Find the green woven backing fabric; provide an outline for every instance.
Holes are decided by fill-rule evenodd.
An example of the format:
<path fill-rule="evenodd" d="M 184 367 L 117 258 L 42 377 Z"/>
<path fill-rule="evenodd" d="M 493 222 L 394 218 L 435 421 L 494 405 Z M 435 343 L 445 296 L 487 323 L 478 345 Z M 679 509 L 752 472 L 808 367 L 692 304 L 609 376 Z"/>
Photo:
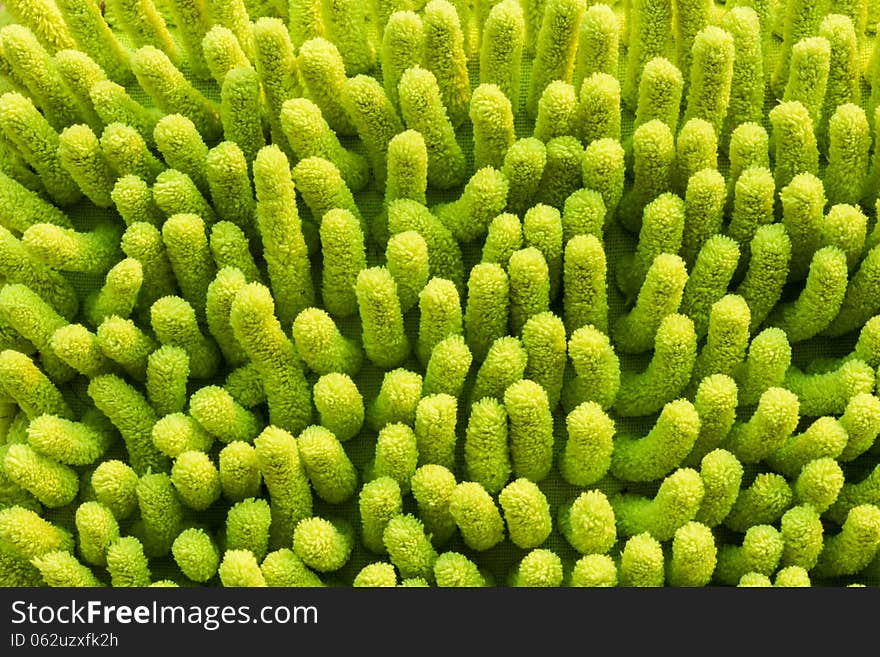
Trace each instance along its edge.
<path fill-rule="evenodd" d="M 586 490 L 564 481 L 557 466 L 566 437 L 565 414 L 560 405 L 554 413 L 554 468 L 538 485 L 549 501 L 554 531 L 540 547 L 550 549 L 562 559 L 566 583 L 580 555 L 560 533 L 557 520 L 559 508 Z M 469 549 L 457 531 L 448 542 L 436 547 L 438 552 L 456 551 L 469 556 L 496 584 L 504 585 L 529 550 L 518 548 L 508 539 L 485 551 Z M 604 246 L 609 265 L 608 285 L 609 325 L 632 307 L 614 283 L 615 263 L 635 250 L 638 238 L 615 223 L 607 229 Z M 792 344 L 792 364 L 807 370 L 851 353 L 859 332 L 852 332 L 836 339 L 820 337 Z M 390 558 L 367 550 L 357 537 L 352 554 L 343 567 L 321 576 L 328 585 L 349 585 L 365 565 Z M 317 306 L 321 306 L 320 287 L 322 261 L 316 222 L 300 196 L 297 204 L 310 251 Z M 189 523 L 209 530 L 222 548 L 224 522 L 231 504 L 222 497 L 204 511 L 188 511 Z M 359 487 L 363 484 L 363 474 L 375 451 L 376 432 L 366 427 L 354 438 L 344 443 L 345 451 L 359 471 Z M 102 210 L 83 200 L 65 210 L 78 230 L 87 230 L 105 220 L 121 222 L 114 209 Z M 357 529 L 361 524 L 356 494 L 342 504 L 331 504 L 314 495 L 314 516 L 343 518 Z M 531 137 L 535 125 L 525 110 L 525 99 L 531 76 L 532 56 L 523 56 L 520 99 L 515 114 L 516 138 Z M 656 494 L 662 479 L 639 483 L 615 481 L 610 476 L 585 489 L 600 489 L 609 496 L 632 492 L 650 498 Z M 462 452 L 469 411 L 469 391 L 480 363 L 474 362 L 458 407 L 457 481 L 465 480 Z M 358 206 L 369 225 L 383 213 L 383 191 L 372 180 L 365 190 L 354 194 Z M 55 509 L 40 509 L 43 517 L 75 533 L 74 514 L 80 502 L 89 499 L 90 489 L 84 483 L 75 502 Z M 385 371 L 366 360 L 355 380 L 367 405 L 376 397 Z M 171 580 L 182 585 L 194 585 L 181 572 L 170 555 L 150 559 L 152 581 Z M 658 414 L 632 418 L 619 416 L 609 410 L 618 434 L 645 436 L 655 424 Z M 879 463 L 877 447 L 850 463 L 842 464 L 847 482 L 859 482 Z M 814 580 L 813 585 L 875 584 L 880 565 L 877 559 L 862 573 Z M 101 287 L 104 277 L 64 272 L 82 297 Z M 771 71 L 781 45 L 782 20 L 776 20 L 765 50 L 765 71 Z M 467 158 L 469 176 L 473 171 L 473 131 L 469 120 L 456 129 L 456 137 Z M 466 272 L 481 260 L 482 238 L 461 245 Z M 428 207 L 460 198 L 463 186 L 441 191 L 428 186 Z M 623 371 L 641 371 L 651 359 L 651 351 L 635 355 L 619 354 Z M 717 546 L 742 544 L 744 534 L 719 525 L 714 532 Z M 362 326 L 356 316 L 335 320 L 344 335 L 359 340 Z M 64 392 L 90 406 L 84 377 L 77 377 Z M 219 88 L 213 81 L 199 80 L 183 70 L 205 96 L 219 103 Z M 384 265 L 384 247 L 368 238 L 367 266 Z M 632 140 L 634 114 L 624 107 L 621 116 L 621 144 Z M 717 25 L 730 6 L 762 4 L 744 1 L 714 4 L 709 23 Z M 413 345 L 419 328 L 419 311 L 417 306 L 405 315 L 405 327 Z M 263 9 L 266 15 L 282 15 L 272 8 L 275 2 L 245 2 L 254 21 Z M 742 486 L 747 487 L 758 474 L 772 470 L 765 462 L 746 466 Z M 215 379 L 189 381 L 189 394 L 208 384 L 222 385 L 229 371 L 223 369 Z M 472 48 L 468 68 L 472 90 L 479 82 L 478 57 Z M 795 300 L 803 289 L 802 281 L 786 287 L 780 302 Z M 768 90 L 765 96 L 764 128 L 771 134 L 768 113 L 778 102 Z M 873 37 L 873 29 L 861 43 L 862 67 L 867 67 Z M 153 101 L 134 83 L 127 87 L 131 96 L 148 107 Z M 357 137 L 341 137 L 343 146 L 365 154 L 363 143 Z M 641 5 L 638 1 L 613 4 L 623 26 L 630 4 Z M 869 25 L 880 19 L 879 2 L 868 1 Z M 413 354 L 401 367 L 421 373 L 425 370 Z M 412 495 L 404 495 L 404 513 L 419 513 Z M 876 220 L 875 207 L 864 207 L 870 236 Z M 839 533 L 841 524 L 825 519 L 826 537 Z M 863 104 L 867 107 L 871 90 L 866 76 L 861 80 Z M 619 79 L 625 75 L 627 48 L 622 38 Z M 8 402 L 5 407 L 7 427 L 17 415 L 17 406 Z M 722 148 L 717 165 L 726 178 L 730 166 Z M 608 554 L 617 559 L 627 539 L 620 537 Z M 107 22 L 128 45 L 128 39 L 116 28 L 117 21 L 108 7 Z M 124 450 L 118 443 L 103 458 L 125 458 Z M 252 240 L 252 250 L 260 266 L 264 267 L 258 239 Z M 110 583 L 106 569 L 96 566 L 91 569 L 100 580 Z M 550 307 L 562 318 L 562 293 Z M 795 433 L 805 430 L 816 418 L 802 418 Z M 155 2 L 173 28 L 173 20 L 161 0 Z M 740 408 L 738 420 L 747 420 L 754 408 Z M 5 9 L 0 12 L 0 25 L 14 22 Z M 784 0 L 772 1 L 774 15 L 784 9 Z M 632 187 L 631 158 L 627 167 L 626 190 Z M 476 26 L 472 24 L 467 41 L 476 40 Z M 318 375 L 307 370 L 308 383 L 314 384 Z M 264 404 L 257 409 L 264 421 L 268 414 Z M 119 526 L 125 535 L 131 523 L 128 519 Z M 85 476 L 93 466 L 82 466 L 76 470 Z M 668 557 L 672 541 L 662 541 Z M 210 453 L 216 464 L 219 443 Z M 221 585 L 216 575 L 206 585 Z M 574 376 L 569 362 L 565 380 Z M 673 41 L 670 33 L 669 56 L 673 57 Z M 822 155 L 820 179 L 826 163 Z M 0 497 L 0 509 L 9 505 Z M 381 70 L 372 72 L 381 81 Z M 462 309 L 468 300 L 462 296 Z"/>

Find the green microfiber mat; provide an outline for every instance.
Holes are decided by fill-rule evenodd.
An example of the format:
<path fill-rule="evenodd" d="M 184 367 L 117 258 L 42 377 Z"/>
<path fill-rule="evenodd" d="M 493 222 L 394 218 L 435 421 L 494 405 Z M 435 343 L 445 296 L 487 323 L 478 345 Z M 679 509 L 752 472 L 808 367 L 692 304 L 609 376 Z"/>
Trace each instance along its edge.
<path fill-rule="evenodd" d="M 561 556 L 567 576 L 579 555 L 558 532 L 556 518 L 559 507 L 582 491 L 563 480 L 555 466 L 550 475 L 538 484 L 549 500 L 555 529 L 544 545 Z M 477 553 L 466 547 L 457 534 L 441 550 L 467 553 L 501 585 L 526 553 L 508 540 L 485 552 Z M 611 227 L 604 243 L 608 260 L 609 325 L 629 308 L 614 283 L 614 263 L 635 250 L 637 239 L 616 224 Z M 837 339 L 817 338 L 793 345 L 792 363 L 805 368 L 818 359 L 838 358 L 851 352 L 858 334 L 854 333 Z M 316 225 L 308 208 L 299 197 L 299 211 L 311 253 L 316 295 L 316 305 L 320 306 L 320 273 L 322 265 Z M 78 229 L 86 229 L 105 219 L 120 221 L 114 210 L 99 210 L 85 200 L 67 210 Z M 331 584 L 348 584 L 364 565 L 384 558 L 357 547 L 345 567 L 324 578 Z M 373 455 L 377 435 L 367 428 L 343 446 L 360 471 Z M 531 137 L 534 125 L 523 109 L 531 72 L 531 57 L 524 57 L 521 78 L 522 91 L 515 124 L 517 138 Z M 342 505 L 327 504 L 315 495 L 315 515 L 328 517 L 341 516 L 357 527 L 360 521 L 356 496 Z M 354 197 L 369 224 L 382 214 L 383 191 L 372 184 Z M 367 361 L 355 380 L 367 404 L 377 395 L 384 372 Z M 222 528 L 229 505 L 223 498 L 206 511 L 189 515 L 197 526 Z M 171 579 L 190 585 L 170 557 L 149 562 L 154 580 Z M 613 415 L 619 432 L 643 436 L 653 425 L 657 415 L 639 418 L 618 418 Z M 660 481 L 625 486 L 607 480 L 595 486 L 609 493 L 628 491 L 653 496 Z M 479 363 L 474 363 L 459 407 L 458 448 L 459 466 L 467 417 L 466 401 Z M 848 477 L 858 480 L 878 462 L 877 451 L 843 467 Z M 473 135 L 470 123 L 465 121 L 455 134 L 468 159 L 468 170 L 473 172 Z M 102 277 L 67 274 L 82 296 L 100 288 Z M 72 529 L 76 501 L 71 506 L 46 511 L 44 517 Z M 463 187 L 447 190 L 428 189 L 428 206 L 458 199 Z M 462 245 L 466 271 L 480 260 L 482 243 L 478 241 Z M 765 70 L 771 71 L 782 40 L 775 29 L 765 54 Z M 651 353 L 634 356 L 620 356 L 623 370 L 643 370 Z M 564 442 L 564 414 L 560 406 L 554 414 L 557 459 Z M 384 264 L 383 246 L 370 239 L 368 243 L 368 265 Z M 634 116 L 628 109 L 622 109 L 622 144 L 632 137 Z M 337 321 L 344 334 L 354 338 L 361 334 L 357 317 Z M 219 102 L 219 91 L 215 82 L 198 81 L 196 87 L 209 98 Z M 418 307 L 406 314 L 405 323 L 409 336 L 415 336 L 418 329 Z M 76 379 L 67 392 L 89 404 L 83 379 Z M 468 62 L 472 90 L 479 82 L 478 61 L 472 56 Z M 135 84 L 127 89 L 136 100 L 149 105 L 149 97 Z M 720 528 L 718 542 L 741 542 L 741 536 Z M 227 371 L 213 381 L 190 381 L 190 393 L 209 383 L 222 384 Z M 771 133 L 766 113 L 778 102 L 767 92 L 763 127 Z M 748 485 L 764 466 L 748 466 L 742 486 Z M 341 138 L 344 146 L 363 153 L 363 146 L 357 138 Z M 400 366 L 422 373 L 423 368 L 413 356 Z M 412 496 L 404 497 L 404 512 L 417 513 Z M 787 288 L 783 301 L 795 298 L 801 290 L 797 285 Z M 627 50 L 621 41 L 620 76 L 622 80 Z M 719 154 L 719 170 L 726 176 L 730 164 Z M 0 26 L 12 20 L 0 4 Z M 870 222 L 869 233 L 875 220 L 874 208 L 864 208 Z M 726 10 L 725 3 L 715 3 L 715 19 Z M 613 5 L 622 20 L 625 16 L 624 2 Z M 252 250 L 262 267 L 258 242 L 252 242 Z M 561 294 L 551 309 L 561 316 Z M 865 61 L 872 47 L 867 39 L 862 49 Z M 863 79 L 863 100 L 870 96 L 870 88 Z M 747 419 L 753 409 L 740 409 L 741 418 Z M 802 419 L 801 431 L 813 419 Z M 828 583 L 846 583 L 858 577 Z M 840 531 L 829 523 L 828 531 Z M 309 373 L 310 384 L 318 377 Z M 258 410 L 267 418 L 265 406 Z M 208 584 L 219 585 L 216 577 Z M 108 15 L 108 23 L 114 24 L 112 15 Z M 628 177 L 627 188 L 633 183 Z"/>

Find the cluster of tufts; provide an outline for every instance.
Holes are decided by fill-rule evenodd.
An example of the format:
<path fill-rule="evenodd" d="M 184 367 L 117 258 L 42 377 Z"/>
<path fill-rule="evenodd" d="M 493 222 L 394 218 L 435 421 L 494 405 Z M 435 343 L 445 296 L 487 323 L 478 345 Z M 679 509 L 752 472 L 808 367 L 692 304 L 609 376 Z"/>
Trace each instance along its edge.
<path fill-rule="evenodd" d="M 880 586 L 880 85 L 876 2 L 645 0 L 603 4 L 579 0 L 407 1 L 303 0 L 8 0 L 0 34 L 0 586 L 445 586 Z"/>

